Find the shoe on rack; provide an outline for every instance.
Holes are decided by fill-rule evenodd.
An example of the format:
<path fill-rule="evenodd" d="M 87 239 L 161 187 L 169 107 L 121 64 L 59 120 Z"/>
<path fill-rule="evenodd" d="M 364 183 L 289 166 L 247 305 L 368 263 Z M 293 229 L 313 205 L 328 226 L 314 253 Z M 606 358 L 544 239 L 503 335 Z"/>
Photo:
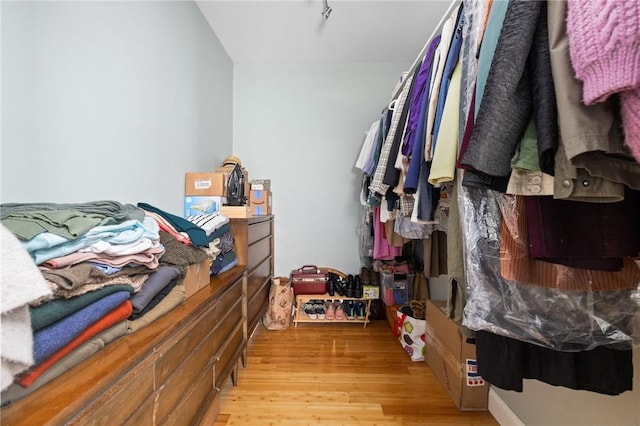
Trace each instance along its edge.
<path fill-rule="evenodd" d="M 356 318 L 355 317 L 355 302 L 353 301 L 346 301 L 345 304 L 345 312 L 347 319 L 351 320 Z"/>
<path fill-rule="evenodd" d="M 375 286 L 379 286 L 380 284 L 380 276 L 378 272 L 372 269 L 371 268 L 369 275 L 369 277 L 370 285 Z"/>
<path fill-rule="evenodd" d="M 347 291 L 345 286 L 345 282 L 339 277 L 336 274 L 336 277 L 334 281 L 334 286 L 335 292 L 336 292 L 341 296 L 346 296 Z"/>
<path fill-rule="evenodd" d="M 317 315 L 317 319 L 324 320 L 326 316 L 326 313 L 324 305 L 325 304 L 320 301 L 316 301 L 313 306 L 316 314 Z"/>
<path fill-rule="evenodd" d="M 370 285 L 370 283 L 371 269 L 367 267 L 363 266 L 364 267 L 361 267 L 360 279 L 363 285 Z"/>
<path fill-rule="evenodd" d="M 347 278 L 346 288 L 346 292 L 345 296 L 348 297 L 354 297 L 353 293 L 354 285 L 354 279 L 353 275 L 349 274 Z"/>
<path fill-rule="evenodd" d="M 325 314 L 325 318 L 328 320 L 333 320 L 335 317 L 335 307 L 333 301 L 329 300 L 328 300 L 324 302 Z"/>
<path fill-rule="evenodd" d="M 341 302 L 335 302 L 335 311 L 334 316 L 336 320 L 345 320 L 346 318 L 344 308 L 344 304 Z"/>
<path fill-rule="evenodd" d="M 330 296 L 334 296 L 336 288 L 335 284 L 337 276 L 337 275 L 331 272 L 328 272 L 327 277 L 327 292 Z"/>
<path fill-rule="evenodd" d="M 353 293 L 353 297 L 358 298 L 362 298 L 363 296 L 363 285 L 362 283 L 359 275 L 354 276 L 354 282 L 353 287 L 354 285 Z"/>
<path fill-rule="evenodd" d="M 308 302 L 303 306 L 303 310 L 309 319 L 318 319 L 317 314 L 315 310 L 314 304 L 310 302 Z"/>
<path fill-rule="evenodd" d="M 356 301 L 358 302 L 354 302 L 356 313 L 356 318 L 360 320 L 364 320 L 365 318 L 366 303 L 362 301 Z"/>

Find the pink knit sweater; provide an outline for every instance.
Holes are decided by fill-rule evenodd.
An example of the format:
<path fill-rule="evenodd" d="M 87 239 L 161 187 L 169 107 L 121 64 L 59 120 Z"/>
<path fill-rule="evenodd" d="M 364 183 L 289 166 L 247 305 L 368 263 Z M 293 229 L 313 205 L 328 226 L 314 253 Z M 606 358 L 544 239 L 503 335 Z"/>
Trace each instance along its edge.
<path fill-rule="evenodd" d="M 583 102 L 591 104 L 603 101 L 611 94 L 635 88 L 640 86 L 640 0 L 568 0 L 567 28 L 571 58 L 576 77 L 584 82 Z"/>
<path fill-rule="evenodd" d="M 583 102 L 588 105 L 605 101 L 612 93 L 620 93 L 620 107 L 626 143 L 636 159 L 640 163 L 640 0 L 568 0 L 567 27 L 571 60 L 577 78 L 583 81 Z"/>

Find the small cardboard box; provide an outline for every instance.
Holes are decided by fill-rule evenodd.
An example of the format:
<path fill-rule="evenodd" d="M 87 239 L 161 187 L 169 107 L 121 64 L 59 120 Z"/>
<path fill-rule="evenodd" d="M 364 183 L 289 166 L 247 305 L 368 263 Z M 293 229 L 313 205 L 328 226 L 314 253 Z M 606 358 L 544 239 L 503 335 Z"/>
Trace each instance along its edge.
<path fill-rule="evenodd" d="M 251 216 L 250 209 L 248 205 L 240 206 L 228 206 L 222 205 L 220 209 L 220 214 L 227 216 L 229 218 L 247 218 Z"/>
<path fill-rule="evenodd" d="M 226 201 L 226 197 L 216 196 L 185 196 L 184 201 L 184 217 L 197 214 L 211 214 L 219 212 L 222 206 Z"/>
<path fill-rule="evenodd" d="M 266 215 L 271 214 L 271 192 L 262 190 L 251 190 L 249 198 L 249 204 L 252 216 L 262 216 Z"/>
<path fill-rule="evenodd" d="M 367 285 L 363 285 L 363 297 L 369 299 L 379 299 L 380 297 L 380 288 L 377 286 Z"/>
<path fill-rule="evenodd" d="M 188 265 L 183 282 L 185 289 L 185 297 L 187 298 L 191 296 L 201 289 L 208 285 L 210 282 L 210 261 L 207 259 L 200 263 Z"/>
<path fill-rule="evenodd" d="M 252 179 L 250 183 L 251 185 L 251 190 L 258 190 L 271 191 L 271 180 L 269 179 Z"/>
<path fill-rule="evenodd" d="M 460 333 L 459 326 L 445 314 L 446 302 L 428 300 L 426 307 L 426 361 L 438 380 L 457 406 L 460 411 L 486 411 L 488 407 L 488 395 L 489 385 L 477 373 L 477 366 L 475 345 L 467 343 L 465 337 Z"/>
<path fill-rule="evenodd" d="M 226 181 L 224 173 L 196 173 L 190 172 L 185 174 L 185 196 L 224 196 L 226 191 Z"/>

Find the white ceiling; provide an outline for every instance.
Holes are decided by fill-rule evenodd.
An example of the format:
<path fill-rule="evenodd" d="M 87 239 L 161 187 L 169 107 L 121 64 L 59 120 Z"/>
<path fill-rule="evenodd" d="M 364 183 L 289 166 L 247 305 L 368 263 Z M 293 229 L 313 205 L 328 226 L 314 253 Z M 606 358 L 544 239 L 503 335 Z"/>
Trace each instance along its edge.
<path fill-rule="evenodd" d="M 262 0 L 196 0 L 197 4 L 234 63 L 299 63 L 404 62 L 413 63 L 450 4 L 452 0 L 327 0 L 332 12 L 326 21 L 322 16 L 323 0 L 292 0 L 284 1 Z"/>

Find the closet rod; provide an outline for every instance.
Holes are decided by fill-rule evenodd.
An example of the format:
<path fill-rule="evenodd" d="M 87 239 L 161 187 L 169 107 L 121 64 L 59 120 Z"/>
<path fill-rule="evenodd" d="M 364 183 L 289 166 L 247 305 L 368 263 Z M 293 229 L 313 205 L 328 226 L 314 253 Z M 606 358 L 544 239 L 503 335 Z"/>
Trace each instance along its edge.
<path fill-rule="evenodd" d="M 462 0 L 452 0 L 452 1 L 447 10 L 441 19 L 436 26 L 424 45 L 422 49 L 408 71 L 410 75 L 421 62 L 421 59 L 425 56 L 429 46 L 432 41 L 441 30 L 443 26 L 446 21 L 450 16 L 455 8 L 460 4 Z M 396 99 L 398 95 L 402 90 L 407 79 L 405 78 L 397 88 L 391 99 Z"/>

